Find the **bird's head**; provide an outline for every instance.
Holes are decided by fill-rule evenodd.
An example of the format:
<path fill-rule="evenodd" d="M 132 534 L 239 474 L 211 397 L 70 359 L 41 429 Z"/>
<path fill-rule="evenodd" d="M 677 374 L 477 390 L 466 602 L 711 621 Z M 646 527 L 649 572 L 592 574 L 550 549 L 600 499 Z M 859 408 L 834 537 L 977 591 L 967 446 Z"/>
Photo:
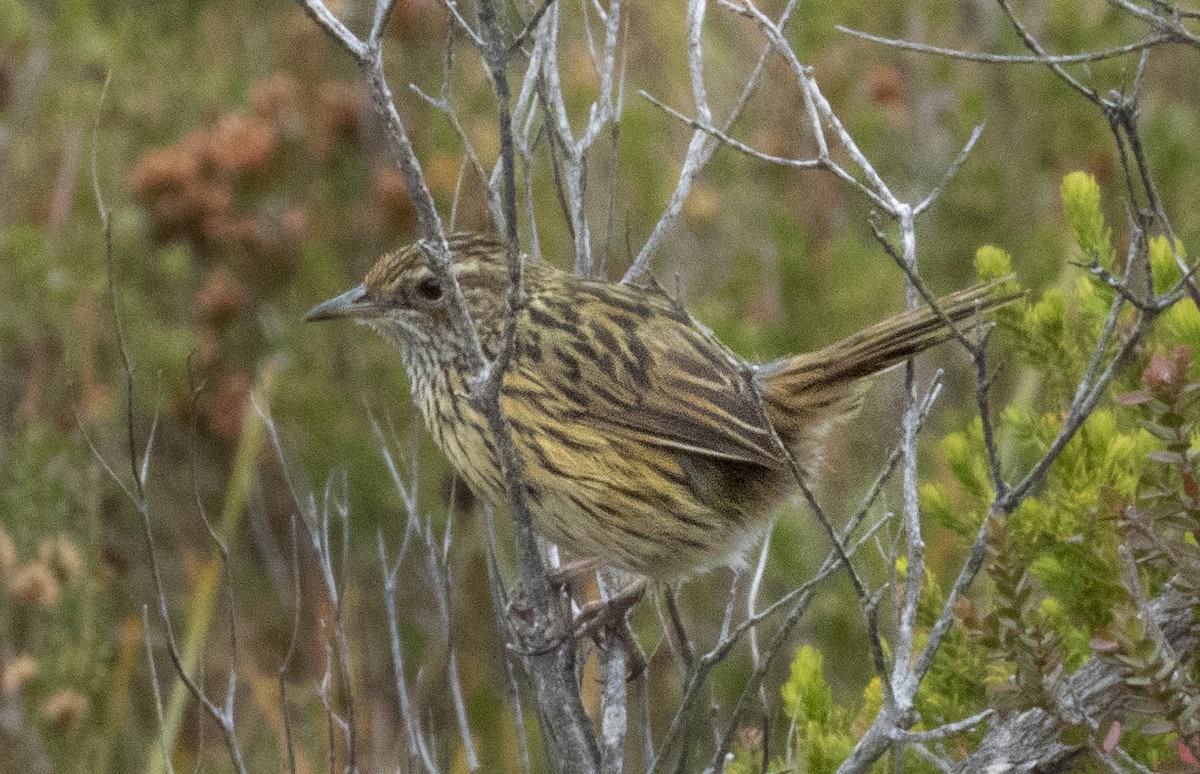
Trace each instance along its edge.
<path fill-rule="evenodd" d="M 441 286 L 429 265 L 429 249 L 423 240 L 384 255 L 367 273 L 363 283 L 312 308 L 304 318 L 309 321 L 352 319 L 369 325 L 399 348 L 408 362 L 414 357 L 458 357 L 463 349 L 455 334 L 448 307 L 450 289 Z M 507 264 L 505 244 L 493 237 L 470 233 L 457 233 L 447 237 L 451 253 L 451 269 L 461 288 L 485 354 L 492 358 L 499 349 L 503 327 L 507 279 Z"/>

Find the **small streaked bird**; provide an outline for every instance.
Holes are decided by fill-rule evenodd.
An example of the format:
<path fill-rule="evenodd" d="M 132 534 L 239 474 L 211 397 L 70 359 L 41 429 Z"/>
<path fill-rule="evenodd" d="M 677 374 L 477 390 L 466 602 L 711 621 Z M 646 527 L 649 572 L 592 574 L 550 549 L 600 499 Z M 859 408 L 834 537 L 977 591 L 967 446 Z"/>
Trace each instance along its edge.
<path fill-rule="evenodd" d="M 542 262 L 525 261 L 525 301 L 516 312 L 514 344 L 500 397 L 523 468 L 535 530 L 581 559 L 598 559 L 653 580 L 672 580 L 737 557 L 763 528 L 774 505 L 796 487 L 794 474 L 776 441 L 776 432 L 808 478 L 818 473 L 825 437 L 859 405 L 863 380 L 951 337 L 943 319 L 926 307 L 897 315 L 816 351 L 752 366 L 717 341 L 661 290 L 578 278 Z M 508 500 L 487 420 L 471 406 L 468 344 L 456 336 L 447 308 L 447 294 L 430 271 L 426 249 L 418 242 L 381 257 L 358 286 L 311 309 L 306 320 L 351 318 L 368 324 L 398 348 L 410 380 L 412 396 L 437 444 L 476 495 L 500 506 Z M 495 358 L 503 345 L 507 269 L 505 244 L 489 236 L 457 233 L 449 238 L 453 267 L 487 358 Z M 1016 298 L 997 282 L 969 288 L 941 299 L 937 304 L 947 318 L 959 323 Z"/>

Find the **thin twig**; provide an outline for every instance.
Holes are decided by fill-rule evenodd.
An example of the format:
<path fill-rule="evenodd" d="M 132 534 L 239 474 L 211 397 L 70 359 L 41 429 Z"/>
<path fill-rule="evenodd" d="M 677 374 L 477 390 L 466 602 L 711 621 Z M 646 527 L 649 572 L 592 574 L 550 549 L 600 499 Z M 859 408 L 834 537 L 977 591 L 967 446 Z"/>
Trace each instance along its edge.
<path fill-rule="evenodd" d="M 988 64 L 1038 64 L 1042 65 L 1082 63 L 1091 63 L 1121 56 L 1171 42 L 1171 36 L 1163 33 L 1157 34 L 1120 46 L 1075 54 L 1056 55 L 1046 54 L 1020 55 L 968 51 L 879 36 L 840 25 L 834 25 L 833 29 L 860 39 L 894 48 Z"/>
<path fill-rule="evenodd" d="M 148 606 L 143 603 L 143 635 L 150 676 L 151 685 L 159 731 L 158 739 L 165 768 L 168 774 L 174 774 L 170 753 L 166 745 L 164 715 L 161 690 L 151 643 Z"/>

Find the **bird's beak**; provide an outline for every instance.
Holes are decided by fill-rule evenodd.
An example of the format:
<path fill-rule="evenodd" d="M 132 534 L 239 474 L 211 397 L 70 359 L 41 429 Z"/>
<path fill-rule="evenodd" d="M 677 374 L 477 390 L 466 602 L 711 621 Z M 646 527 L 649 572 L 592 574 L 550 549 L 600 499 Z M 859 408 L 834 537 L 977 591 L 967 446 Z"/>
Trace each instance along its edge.
<path fill-rule="evenodd" d="M 360 319 L 378 316 L 381 312 L 378 306 L 369 300 L 364 285 L 360 285 L 342 294 L 321 303 L 309 310 L 303 319 L 307 321 L 318 321 L 347 318 Z"/>

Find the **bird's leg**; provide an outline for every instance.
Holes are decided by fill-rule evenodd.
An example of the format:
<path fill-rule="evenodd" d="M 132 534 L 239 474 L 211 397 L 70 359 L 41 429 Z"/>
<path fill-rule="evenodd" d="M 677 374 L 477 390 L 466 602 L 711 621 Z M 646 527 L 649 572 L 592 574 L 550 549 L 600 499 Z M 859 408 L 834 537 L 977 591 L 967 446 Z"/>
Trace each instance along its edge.
<path fill-rule="evenodd" d="M 598 570 L 603 563 L 598 556 L 574 558 L 548 571 L 547 575 L 551 584 L 555 586 L 565 586 L 581 576 L 588 575 Z"/>
<path fill-rule="evenodd" d="M 625 648 L 628 659 L 628 679 L 633 680 L 646 668 L 645 658 L 637 644 L 628 623 L 628 615 L 633 606 L 644 596 L 646 585 L 645 579 L 637 579 L 606 600 L 595 600 L 584 604 L 573 619 L 573 635 L 577 640 L 586 636 L 598 642 L 602 630 L 615 635 L 621 646 Z"/>
<path fill-rule="evenodd" d="M 633 589 L 632 585 L 608 601 L 579 601 L 580 611 L 572 620 L 567 630 L 554 635 L 538 630 L 531 619 L 530 611 L 524 603 L 523 591 L 519 583 L 505 613 L 521 644 L 515 642 L 509 646 L 520 655 L 540 655 L 546 653 L 569 639 L 573 642 L 584 636 L 594 636 L 602 626 L 621 619 L 643 593 L 639 588 L 635 597 L 623 602 L 627 592 Z M 568 609 L 573 600 L 581 600 L 586 594 L 586 589 L 581 589 L 578 582 L 598 570 L 604 563 L 599 557 L 581 557 L 572 559 L 547 571 L 547 577 L 556 595 L 563 604 L 563 615 L 570 616 Z M 612 611 L 606 611 L 609 605 L 617 605 Z"/>
<path fill-rule="evenodd" d="M 573 618 L 571 636 L 576 641 L 586 637 L 599 643 L 601 631 L 605 630 L 615 636 L 628 655 L 629 679 L 635 679 L 645 668 L 645 658 L 638 647 L 627 622 L 627 616 L 632 607 L 644 596 L 646 585 L 644 580 L 639 579 L 625 586 L 615 595 L 605 600 L 582 601 L 586 593 L 579 588 L 578 582 L 600 569 L 604 564 L 602 559 L 593 556 L 573 558 L 548 572 L 550 583 L 566 590 L 569 598 L 579 600 L 579 610 Z"/>

